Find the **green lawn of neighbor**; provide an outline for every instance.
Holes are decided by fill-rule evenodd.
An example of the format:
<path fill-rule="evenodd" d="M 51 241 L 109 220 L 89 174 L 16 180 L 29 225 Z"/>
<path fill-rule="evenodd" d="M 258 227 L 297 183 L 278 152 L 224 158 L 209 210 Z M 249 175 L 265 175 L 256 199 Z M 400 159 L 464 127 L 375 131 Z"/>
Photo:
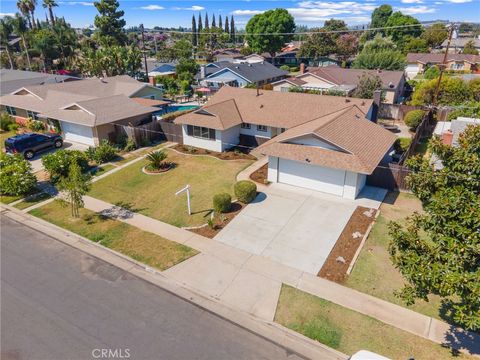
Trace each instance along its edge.
<path fill-rule="evenodd" d="M 175 168 L 167 172 L 155 175 L 144 174 L 141 169 L 147 164 L 147 160 L 142 160 L 129 166 L 94 183 L 89 195 L 113 204 L 125 204 L 133 210 L 176 226 L 193 226 L 205 224 L 211 212 L 213 196 L 218 193 L 227 192 L 233 195 L 233 187 L 238 173 L 251 164 L 251 160 L 222 161 L 215 158 L 204 156 L 194 156 L 179 154 L 171 150 L 167 150 L 168 154 L 167 161 L 175 163 Z M 188 215 L 187 208 L 186 193 L 176 196 L 174 193 L 188 184 L 191 186 L 191 197 L 192 215 Z"/>
<path fill-rule="evenodd" d="M 463 359 L 473 359 L 473 356 L 463 355 L 454 357 L 449 349 L 445 348 L 438 344 L 399 329 L 370 317 L 291 287 L 283 284 L 274 320 L 278 323 L 350 356 L 360 350 L 368 350 L 393 359 L 408 359 L 412 356 L 416 359 L 429 360 L 448 359 L 452 358 Z"/>
<path fill-rule="evenodd" d="M 24 197 L 24 195 L 0 195 L 0 202 L 4 204 L 9 204 Z"/>
<path fill-rule="evenodd" d="M 422 211 L 421 204 L 419 200 L 413 195 L 400 192 L 395 200 L 395 193 L 389 193 L 385 202 L 381 205 L 380 214 L 371 231 L 364 245 L 351 274 L 347 279 L 344 285 L 374 296 L 406 307 L 403 301 L 394 295 L 394 291 L 401 289 L 404 283 L 403 277 L 397 269 L 392 264 L 388 251 L 388 247 L 390 240 L 388 233 L 388 225 L 389 221 L 394 220 L 404 223 L 403 219 L 415 211 Z M 420 299 L 413 305 L 407 308 L 439 319 L 440 298 L 437 296 L 431 296 L 428 303 Z M 394 198 L 395 204 L 387 204 Z"/>
<path fill-rule="evenodd" d="M 160 270 L 164 270 L 181 262 L 197 254 L 196 250 L 163 238 L 150 232 L 144 231 L 133 226 L 122 222 L 101 216 L 91 211 L 84 209 L 80 209 L 80 218 L 75 219 L 70 216 L 70 208 L 61 206 L 60 201 L 54 201 L 39 208 L 34 209 L 29 213 L 31 214 L 78 234 L 100 244 Z"/>

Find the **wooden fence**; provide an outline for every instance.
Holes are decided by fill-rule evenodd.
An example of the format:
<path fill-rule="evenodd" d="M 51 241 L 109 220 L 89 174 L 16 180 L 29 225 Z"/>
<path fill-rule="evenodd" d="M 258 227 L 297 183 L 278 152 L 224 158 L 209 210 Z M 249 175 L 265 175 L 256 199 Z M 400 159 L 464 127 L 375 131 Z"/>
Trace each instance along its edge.
<path fill-rule="evenodd" d="M 435 122 L 432 111 L 428 111 L 423 118 L 420 124 L 417 128 L 414 136 L 408 148 L 402 155 L 399 161 L 400 166 L 401 164 L 402 166 L 406 159 L 414 154 L 415 149 L 422 138 L 431 136 L 433 132 L 435 126 Z"/>
<path fill-rule="evenodd" d="M 182 126 L 174 123 L 161 120 L 153 120 L 153 121 L 143 125 L 134 126 L 116 126 L 116 137 L 118 133 L 134 140 L 136 146 L 158 141 L 171 141 L 183 144 Z"/>
<path fill-rule="evenodd" d="M 407 176 L 411 171 L 405 166 L 393 163 L 390 163 L 385 165 L 380 165 L 376 168 L 372 174 L 367 176 L 367 185 L 384 188 L 392 191 L 397 190 L 401 190 L 406 191 L 410 190 L 407 184 L 406 179 Z"/>

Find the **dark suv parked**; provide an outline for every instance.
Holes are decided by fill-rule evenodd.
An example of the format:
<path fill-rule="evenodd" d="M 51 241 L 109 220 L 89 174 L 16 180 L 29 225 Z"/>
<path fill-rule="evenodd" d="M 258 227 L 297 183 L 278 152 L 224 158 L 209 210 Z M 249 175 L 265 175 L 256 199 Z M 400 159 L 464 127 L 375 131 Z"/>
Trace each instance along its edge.
<path fill-rule="evenodd" d="M 32 159 L 36 153 L 52 148 L 61 148 L 63 144 L 63 140 L 61 136 L 57 134 L 49 134 L 29 133 L 18 135 L 9 138 L 5 140 L 5 148 L 7 153 L 16 154 L 21 154 L 27 159 Z"/>

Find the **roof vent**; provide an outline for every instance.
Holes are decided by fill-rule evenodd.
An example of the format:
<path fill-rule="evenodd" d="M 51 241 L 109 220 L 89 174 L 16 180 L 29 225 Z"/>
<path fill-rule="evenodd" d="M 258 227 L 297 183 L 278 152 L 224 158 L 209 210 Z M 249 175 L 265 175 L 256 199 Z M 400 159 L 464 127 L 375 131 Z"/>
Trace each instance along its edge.
<path fill-rule="evenodd" d="M 394 88 L 394 84 L 391 82 L 389 82 L 389 88 Z"/>
<path fill-rule="evenodd" d="M 362 101 L 361 104 L 361 106 L 365 106 L 365 101 Z"/>
<path fill-rule="evenodd" d="M 381 69 L 377 69 L 377 73 L 382 73 L 382 70 Z"/>
<path fill-rule="evenodd" d="M 262 104 L 261 103 L 260 108 L 263 108 L 265 106 Z"/>
<path fill-rule="evenodd" d="M 308 163 L 309 163 L 312 161 L 308 158 L 307 158 L 304 160 Z"/>
<path fill-rule="evenodd" d="M 236 69 L 239 69 L 239 66 L 235 66 Z"/>
<path fill-rule="evenodd" d="M 346 98 L 345 97 L 345 102 L 348 103 L 350 102 L 350 99 Z"/>

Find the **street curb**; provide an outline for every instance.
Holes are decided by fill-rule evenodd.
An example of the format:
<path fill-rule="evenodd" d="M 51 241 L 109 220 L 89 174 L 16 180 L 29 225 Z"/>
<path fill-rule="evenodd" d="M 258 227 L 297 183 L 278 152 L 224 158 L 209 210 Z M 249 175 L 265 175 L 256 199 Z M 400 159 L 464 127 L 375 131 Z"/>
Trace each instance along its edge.
<path fill-rule="evenodd" d="M 177 282 L 159 271 L 115 251 L 93 242 L 81 236 L 5 204 L 0 204 L 2 215 L 20 223 L 87 254 L 117 267 L 190 303 L 256 335 L 304 358 L 311 359 L 334 360 L 347 360 L 348 356 L 280 325 L 276 323 L 257 318 L 250 314 L 231 308 L 212 297 L 208 296 Z"/>

